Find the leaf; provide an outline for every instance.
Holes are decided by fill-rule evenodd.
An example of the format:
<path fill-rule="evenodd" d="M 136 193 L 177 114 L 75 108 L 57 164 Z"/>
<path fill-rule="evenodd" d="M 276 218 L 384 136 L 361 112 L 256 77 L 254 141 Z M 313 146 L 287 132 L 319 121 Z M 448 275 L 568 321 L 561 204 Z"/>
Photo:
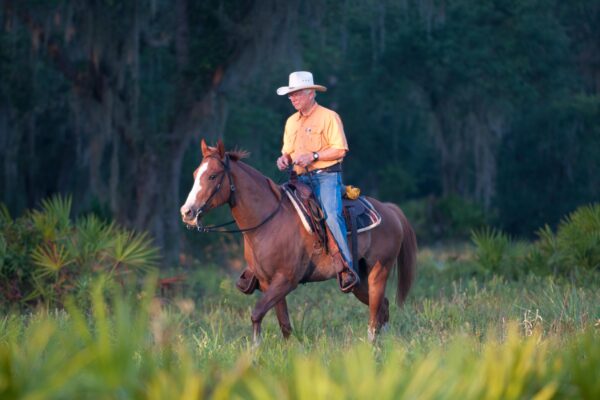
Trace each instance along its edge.
<path fill-rule="evenodd" d="M 31 256 L 34 263 L 52 273 L 56 273 L 66 266 L 74 262 L 74 260 L 67 249 L 61 244 L 50 243 L 43 245 L 38 245 L 32 252 Z"/>
<path fill-rule="evenodd" d="M 114 245 L 111 256 L 116 264 L 141 269 L 148 269 L 158 265 L 159 255 L 158 248 L 154 247 L 151 240 L 146 232 L 139 234 L 132 232 L 119 232 L 114 239 Z"/>

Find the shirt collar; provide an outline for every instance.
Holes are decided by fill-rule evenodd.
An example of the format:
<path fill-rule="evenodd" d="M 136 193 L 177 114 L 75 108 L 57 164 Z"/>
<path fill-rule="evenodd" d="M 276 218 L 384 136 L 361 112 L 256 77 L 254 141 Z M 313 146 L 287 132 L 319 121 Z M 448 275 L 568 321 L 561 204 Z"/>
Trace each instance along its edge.
<path fill-rule="evenodd" d="M 302 114 L 299 110 L 298 113 L 298 120 L 299 120 L 303 118 L 307 118 L 313 114 L 315 110 L 320 106 L 318 104 L 315 100 L 315 102 L 312 108 L 311 108 L 307 114 Z"/>

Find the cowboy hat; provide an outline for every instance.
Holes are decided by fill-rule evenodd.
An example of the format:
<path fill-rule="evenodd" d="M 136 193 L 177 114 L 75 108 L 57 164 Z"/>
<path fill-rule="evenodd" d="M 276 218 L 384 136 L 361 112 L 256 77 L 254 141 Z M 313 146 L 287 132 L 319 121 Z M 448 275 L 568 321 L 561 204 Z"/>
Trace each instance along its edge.
<path fill-rule="evenodd" d="M 277 94 L 281 96 L 289 94 L 289 93 L 304 89 L 312 89 L 323 92 L 327 90 L 326 87 L 319 85 L 315 85 L 313 80 L 313 76 L 311 72 L 303 71 L 292 72 L 289 76 L 289 86 L 284 86 L 277 89 Z"/>

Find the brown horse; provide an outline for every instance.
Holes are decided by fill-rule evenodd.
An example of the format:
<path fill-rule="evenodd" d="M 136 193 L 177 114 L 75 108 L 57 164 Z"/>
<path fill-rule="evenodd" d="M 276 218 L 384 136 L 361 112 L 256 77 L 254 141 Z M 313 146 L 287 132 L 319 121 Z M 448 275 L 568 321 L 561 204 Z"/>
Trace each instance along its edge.
<path fill-rule="evenodd" d="M 194 184 L 181 211 L 183 222 L 192 227 L 198 227 L 201 216 L 211 209 L 229 203 L 234 220 L 244 233 L 244 258 L 258 279 L 263 296 L 256 304 L 251 316 L 254 344 L 260 343 L 261 322 L 267 312 L 274 307 L 284 337 L 288 338 L 292 331 L 287 308 L 286 297 L 299 283 L 321 281 L 335 278 L 336 274 L 329 255 L 315 249 L 313 236 L 305 230 L 292 204 L 273 181 L 240 160 L 248 154 L 240 151 L 226 152 L 221 140 L 216 147 L 208 147 L 203 139 L 201 144 L 203 160 L 194 173 Z M 381 327 L 387 323 L 389 318 L 389 303 L 385 295 L 386 282 L 394 265 L 398 265 L 398 275 L 396 299 L 398 306 L 404 302 L 415 277 L 417 247 L 415 233 L 402 211 L 394 204 L 380 202 L 372 198 L 368 198 L 383 218 L 377 228 L 358 234 L 359 269 L 362 283 L 353 289 L 353 293 L 360 301 L 369 306 L 370 314 L 368 329 L 369 340 L 373 341 Z"/>

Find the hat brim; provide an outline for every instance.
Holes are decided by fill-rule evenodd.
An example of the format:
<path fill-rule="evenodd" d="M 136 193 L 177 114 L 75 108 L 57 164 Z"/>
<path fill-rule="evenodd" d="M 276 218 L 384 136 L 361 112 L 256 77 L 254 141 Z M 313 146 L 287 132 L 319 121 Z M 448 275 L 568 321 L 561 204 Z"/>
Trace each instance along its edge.
<path fill-rule="evenodd" d="M 321 85 L 309 85 L 305 86 L 291 87 L 286 86 L 278 88 L 277 90 L 277 94 L 281 96 L 286 95 L 293 92 L 306 89 L 313 89 L 320 92 L 324 92 L 327 91 L 327 88 Z"/>

